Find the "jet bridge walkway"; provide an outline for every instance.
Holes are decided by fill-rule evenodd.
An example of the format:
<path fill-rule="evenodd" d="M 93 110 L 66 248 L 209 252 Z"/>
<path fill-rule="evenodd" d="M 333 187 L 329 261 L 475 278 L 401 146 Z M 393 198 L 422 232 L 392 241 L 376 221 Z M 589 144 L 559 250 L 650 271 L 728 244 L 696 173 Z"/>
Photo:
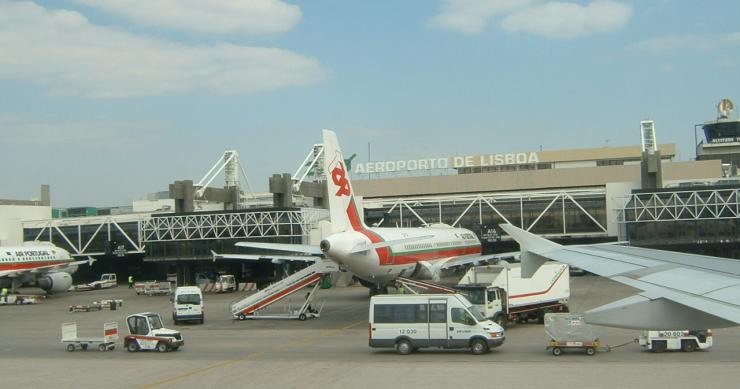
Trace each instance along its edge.
<path fill-rule="evenodd" d="M 338 271 L 338 266 L 332 261 L 318 258 L 316 263 L 266 287 L 255 293 L 233 303 L 230 308 L 233 317 L 240 320 L 264 318 L 295 318 L 303 320 L 308 317 L 318 317 L 319 312 L 311 309 L 310 304 L 322 278 L 326 274 Z M 301 307 L 284 314 L 259 315 L 259 311 L 313 283 L 316 283 Z"/>

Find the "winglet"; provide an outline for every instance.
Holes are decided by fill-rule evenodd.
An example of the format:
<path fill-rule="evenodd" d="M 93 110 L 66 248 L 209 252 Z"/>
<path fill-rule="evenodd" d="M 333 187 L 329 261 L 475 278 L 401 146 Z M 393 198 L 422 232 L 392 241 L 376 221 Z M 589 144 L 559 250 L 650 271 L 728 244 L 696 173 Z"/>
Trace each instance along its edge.
<path fill-rule="evenodd" d="M 524 278 L 531 278 L 534 273 L 538 270 L 541 265 L 545 263 L 548 259 L 540 254 L 560 247 L 562 246 L 558 244 L 509 224 L 500 224 L 500 227 L 519 243 L 521 254 L 521 276 Z"/>

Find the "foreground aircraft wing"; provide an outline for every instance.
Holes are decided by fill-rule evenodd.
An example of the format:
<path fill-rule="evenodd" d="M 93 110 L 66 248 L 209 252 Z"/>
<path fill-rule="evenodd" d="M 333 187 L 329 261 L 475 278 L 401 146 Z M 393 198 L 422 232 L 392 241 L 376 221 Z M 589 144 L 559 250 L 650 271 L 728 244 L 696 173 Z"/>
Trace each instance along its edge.
<path fill-rule="evenodd" d="M 508 224 L 500 225 L 521 247 L 522 277 L 531 276 L 547 259 L 562 262 L 611 279 L 640 290 L 636 295 L 585 312 L 585 319 L 588 323 L 622 328 L 674 330 L 720 328 L 740 325 L 740 261 L 722 258 L 650 249 L 611 245 L 591 245 L 563 246 Z"/>
<path fill-rule="evenodd" d="M 275 263 L 282 263 L 286 261 L 298 261 L 314 263 L 322 259 L 320 257 L 304 255 L 266 255 L 244 254 L 219 254 L 214 251 L 211 251 L 214 261 L 217 259 L 236 259 L 257 261 L 262 260 L 269 260 Z"/>
<path fill-rule="evenodd" d="M 67 262 L 59 264 L 48 265 L 25 269 L 11 270 L 0 271 L 0 277 L 17 277 L 23 274 L 28 273 L 36 273 L 41 274 L 50 272 L 61 271 L 70 266 L 75 266 L 83 264 L 91 265 L 95 262 L 94 258 L 89 257 L 89 260 L 84 260 L 71 262 Z"/>

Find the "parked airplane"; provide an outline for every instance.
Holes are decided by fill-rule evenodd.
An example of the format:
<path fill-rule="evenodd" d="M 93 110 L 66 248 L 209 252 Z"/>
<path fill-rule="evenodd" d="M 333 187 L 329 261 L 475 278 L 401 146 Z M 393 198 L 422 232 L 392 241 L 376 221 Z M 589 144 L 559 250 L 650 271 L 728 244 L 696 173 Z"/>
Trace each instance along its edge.
<path fill-rule="evenodd" d="M 71 273 L 75 272 L 80 264 L 92 264 L 95 260 L 74 261 L 68 251 L 50 244 L 35 244 L 27 246 L 0 247 L 0 287 L 9 287 L 11 292 L 15 292 L 22 285 L 28 283 L 34 283 L 49 294 L 67 291 L 72 284 Z"/>
<path fill-rule="evenodd" d="M 740 261 L 730 259 L 643 248 L 614 245 L 587 245 L 563 246 L 508 224 L 501 224 L 502 228 L 521 245 L 522 277 L 532 276 L 546 260 L 553 260 L 568 264 L 605 277 L 640 290 L 636 295 L 585 312 L 585 319 L 588 323 L 621 328 L 675 330 L 731 327 L 740 325 Z"/>
<path fill-rule="evenodd" d="M 416 228 L 372 228 L 365 225 L 355 201 L 355 197 L 342 154 L 335 133 L 329 130 L 323 130 L 323 136 L 325 176 L 328 188 L 331 234 L 321 241 L 320 246 L 241 242 L 236 246 L 318 255 L 323 254 L 357 276 L 365 286 L 371 288 L 371 293 L 382 291 L 397 277 L 406 277 L 438 280 L 442 269 L 499 258 L 500 255 L 481 255 L 481 244 L 475 234 L 469 230 L 440 224 Z M 221 254 L 213 254 L 217 257 L 256 259 L 266 256 Z M 278 260 L 316 260 L 306 256 L 269 256 Z"/>

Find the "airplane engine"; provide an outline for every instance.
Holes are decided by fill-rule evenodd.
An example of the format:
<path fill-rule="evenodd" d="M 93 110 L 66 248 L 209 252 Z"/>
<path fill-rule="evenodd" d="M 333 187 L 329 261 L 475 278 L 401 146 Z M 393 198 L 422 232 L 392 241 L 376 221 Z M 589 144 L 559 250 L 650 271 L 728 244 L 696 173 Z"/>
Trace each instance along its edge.
<path fill-rule="evenodd" d="M 37 278 L 37 285 L 46 292 L 50 294 L 55 293 L 65 292 L 71 287 L 72 283 L 72 278 L 70 274 L 65 272 L 56 272 Z"/>

